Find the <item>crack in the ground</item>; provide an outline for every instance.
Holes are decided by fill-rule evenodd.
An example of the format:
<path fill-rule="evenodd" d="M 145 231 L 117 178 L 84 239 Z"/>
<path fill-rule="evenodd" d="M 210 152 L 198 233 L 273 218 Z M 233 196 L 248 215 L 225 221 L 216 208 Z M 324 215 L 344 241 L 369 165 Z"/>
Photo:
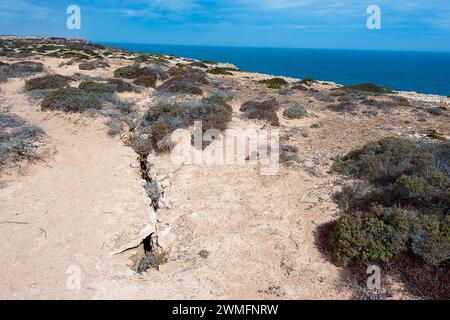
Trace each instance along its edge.
<path fill-rule="evenodd" d="M 135 272 L 140 273 L 152 268 L 158 269 L 159 265 L 166 263 L 168 258 L 168 253 L 156 246 L 156 241 L 155 232 L 146 237 L 138 247 L 138 251 L 135 257 L 135 262 L 133 268 Z M 151 204 L 156 214 L 160 207 L 160 201 L 163 197 L 164 193 L 160 188 L 158 182 L 153 180 L 150 174 L 150 167 L 147 160 L 148 154 L 139 154 L 139 165 L 141 178 L 145 181 L 144 186 L 147 196 L 151 199 Z"/>

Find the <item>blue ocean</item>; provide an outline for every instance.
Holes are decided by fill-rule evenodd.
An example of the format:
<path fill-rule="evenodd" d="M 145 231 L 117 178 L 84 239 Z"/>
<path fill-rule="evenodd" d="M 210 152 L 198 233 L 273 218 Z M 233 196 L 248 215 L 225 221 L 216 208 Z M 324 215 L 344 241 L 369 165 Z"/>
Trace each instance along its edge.
<path fill-rule="evenodd" d="M 369 82 L 395 90 L 409 91 L 450 96 L 450 53 L 430 52 L 380 51 L 352 50 L 306 49 L 262 48 L 237 47 L 168 45 L 118 43 L 102 43 L 136 52 L 167 54 L 196 59 L 232 63 L 242 70 L 299 78 L 311 77 L 318 80 L 331 81 L 345 85 Z"/>

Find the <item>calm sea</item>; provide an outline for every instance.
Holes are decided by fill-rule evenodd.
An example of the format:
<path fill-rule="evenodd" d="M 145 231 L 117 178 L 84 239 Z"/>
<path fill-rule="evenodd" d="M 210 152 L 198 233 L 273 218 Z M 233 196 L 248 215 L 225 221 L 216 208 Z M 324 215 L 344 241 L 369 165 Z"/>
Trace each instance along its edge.
<path fill-rule="evenodd" d="M 396 90 L 409 91 L 450 96 L 450 53 L 422 52 L 375 51 L 355 50 L 295 49 L 269 48 L 227 47 L 141 44 L 121 43 L 103 43 L 132 51 L 150 53 L 170 54 L 182 57 L 231 63 L 243 70 L 299 78 L 310 77 L 320 80 L 332 81 L 343 85 L 370 82 Z"/>

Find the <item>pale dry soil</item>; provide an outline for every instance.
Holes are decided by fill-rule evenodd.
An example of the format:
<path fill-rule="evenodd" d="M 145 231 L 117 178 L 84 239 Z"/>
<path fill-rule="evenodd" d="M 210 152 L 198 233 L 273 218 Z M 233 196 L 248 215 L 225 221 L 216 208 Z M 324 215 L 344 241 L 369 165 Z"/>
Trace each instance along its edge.
<path fill-rule="evenodd" d="M 13 79 L 1 85 L 2 95 L 12 112 L 43 128 L 47 135 L 41 148 L 42 160 L 27 166 L 20 175 L 12 169 L 2 176 L 3 187 L 0 191 L 0 228 L 2 236 L 0 262 L 0 299 L 71 299 L 75 298 L 168 299 L 349 299 L 354 292 L 338 285 L 341 272 L 317 247 L 317 227 L 334 219 L 338 211 L 330 197 L 336 189 L 336 177 L 328 173 L 331 155 L 343 153 L 370 140 L 393 134 L 380 129 L 378 119 L 351 119 L 311 106 L 314 116 L 299 120 L 282 120 L 283 130 L 298 126 L 307 128 L 314 123 L 322 123 L 322 129 L 311 129 L 308 137 L 294 136 L 291 142 L 300 148 L 301 165 L 282 166 L 274 176 L 262 176 L 258 166 L 240 165 L 174 165 L 167 156 L 149 156 L 154 178 L 163 181 L 167 206 L 155 212 L 152 208 L 141 184 L 136 153 L 118 138 L 109 137 L 100 118 L 40 111 L 39 105 L 29 100 L 23 92 L 24 79 Z M 154 232 L 164 234 L 160 237 L 170 252 L 169 261 L 158 269 L 136 274 L 131 267 L 136 249 L 113 254 L 138 245 L 143 238 Z M 231 127 L 262 126 L 242 119 L 237 112 L 241 103 L 253 94 L 251 74 L 241 74 L 240 83 L 248 86 L 233 103 L 235 113 Z M 44 61 L 48 71 L 70 75 L 79 71 L 74 67 L 58 68 L 58 59 L 49 58 Z M 88 72 L 111 76 L 116 63 L 110 70 Z M 387 124 L 397 125 L 394 133 L 403 129 L 394 120 L 386 119 Z M 140 100 L 149 100 L 149 92 L 139 95 Z M 80 276 L 79 289 L 77 285 L 78 270 Z M 307 99 L 299 93 L 300 101 Z"/>

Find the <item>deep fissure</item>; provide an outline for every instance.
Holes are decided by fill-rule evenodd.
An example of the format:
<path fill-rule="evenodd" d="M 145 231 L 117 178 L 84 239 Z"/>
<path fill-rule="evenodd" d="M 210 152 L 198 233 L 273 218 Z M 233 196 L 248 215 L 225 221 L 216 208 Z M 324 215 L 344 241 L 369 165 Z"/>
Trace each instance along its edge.
<path fill-rule="evenodd" d="M 167 260 L 167 253 L 161 251 L 156 248 L 153 241 L 154 237 L 154 232 L 142 240 L 141 244 L 139 245 L 134 266 L 134 272 L 141 273 L 149 269 L 157 269 L 159 265 L 164 264 Z M 160 190 L 157 182 L 152 179 L 150 173 L 150 167 L 147 160 L 148 154 L 139 154 L 139 163 L 141 178 L 145 181 L 144 186 L 147 195 L 151 201 L 151 205 L 156 213 L 159 208 L 159 199 L 164 194 Z"/>

